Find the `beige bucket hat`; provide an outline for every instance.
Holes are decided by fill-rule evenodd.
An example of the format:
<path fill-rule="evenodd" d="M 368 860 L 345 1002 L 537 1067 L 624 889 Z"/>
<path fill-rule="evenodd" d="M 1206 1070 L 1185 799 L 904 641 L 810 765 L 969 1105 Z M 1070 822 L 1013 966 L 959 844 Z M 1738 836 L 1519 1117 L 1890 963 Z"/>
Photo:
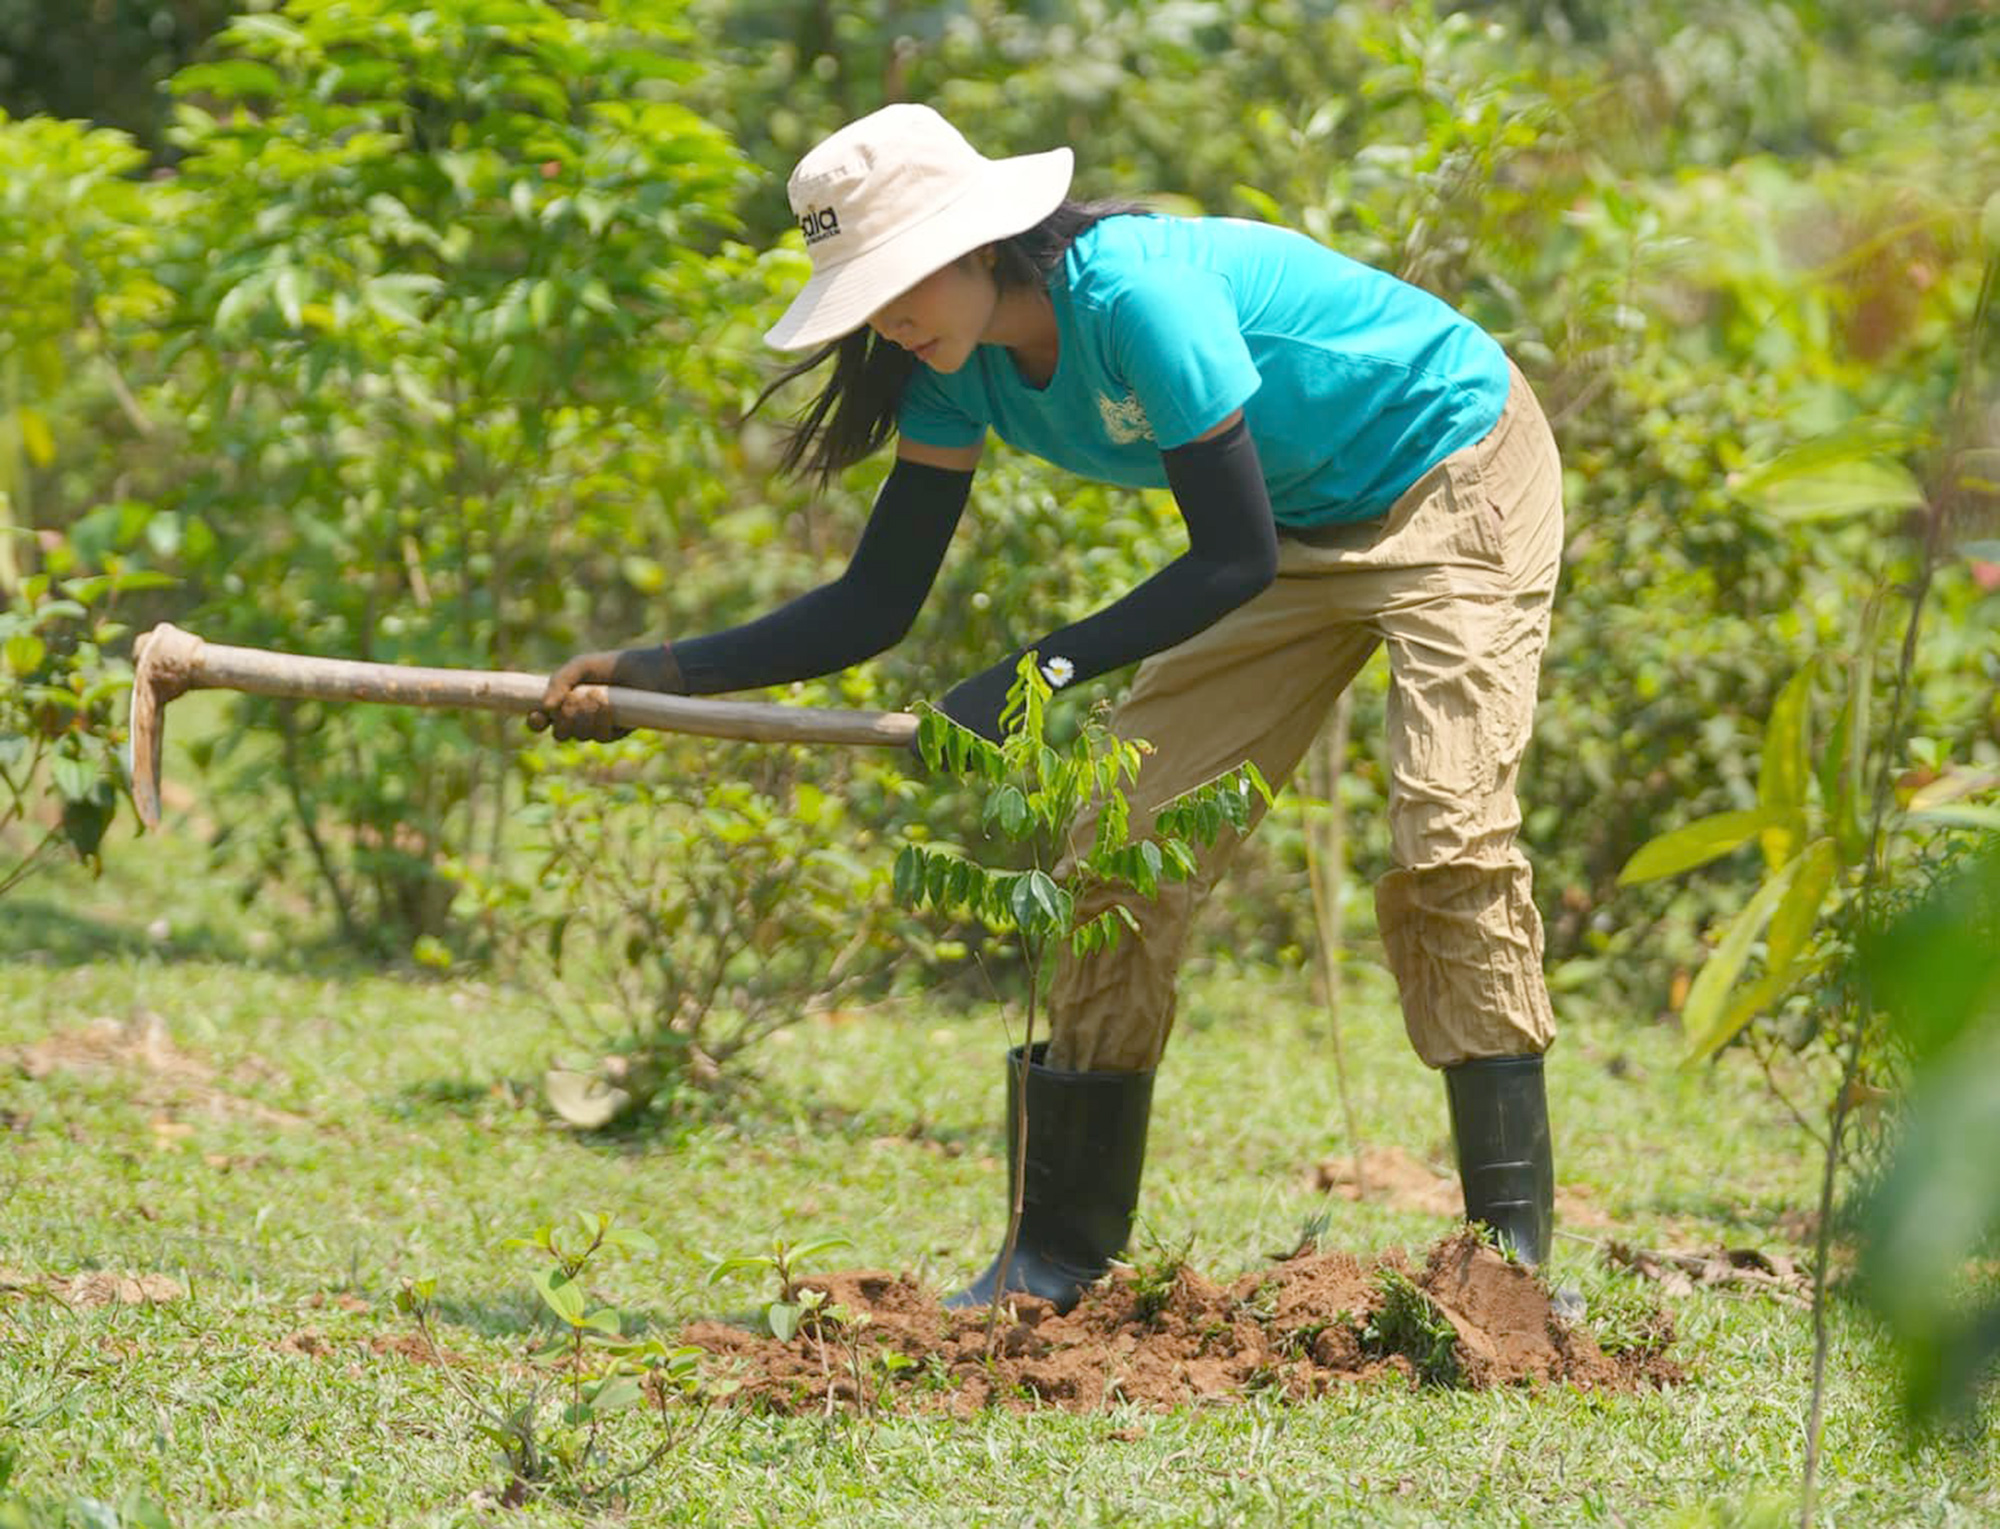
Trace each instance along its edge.
<path fill-rule="evenodd" d="M 801 160 L 787 183 L 790 203 L 806 241 L 813 274 L 765 339 L 779 350 L 807 350 L 858 329 L 878 308 L 952 261 L 985 244 L 1026 230 L 1054 211 L 1069 191 L 1074 157 L 1068 148 L 997 160 L 985 158 L 937 112 L 922 105 L 898 103 L 859 119 L 822 141 Z"/>

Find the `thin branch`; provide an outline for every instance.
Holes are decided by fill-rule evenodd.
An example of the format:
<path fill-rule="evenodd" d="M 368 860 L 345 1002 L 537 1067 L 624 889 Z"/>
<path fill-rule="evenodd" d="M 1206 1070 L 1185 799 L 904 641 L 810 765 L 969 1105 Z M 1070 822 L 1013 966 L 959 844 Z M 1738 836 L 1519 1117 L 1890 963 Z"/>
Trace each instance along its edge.
<path fill-rule="evenodd" d="M 60 840 L 60 830 L 50 830 L 34 848 L 4 878 L 0 878 L 0 896 L 4 896 L 40 867 L 45 857 Z"/>
<path fill-rule="evenodd" d="M 1795 1124 L 1824 1150 L 1829 1141 L 1798 1107 L 1778 1079 L 1773 1067 L 1776 1042 L 1763 1034 L 1754 1026 L 1745 1032 L 1753 1054 L 1758 1062 L 1768 1090 L 1777 1098 L 1791 1116 Z"/>
<path fill-rule="evenodd" d="M 1896 751 L 1909 725 L 1916 655 L 1925 607 L 1943 548 L 1952 503 L 1940 492 L 1927 496 L 1927 512 L 1918 565 L 1909 590 L 1909 609 L 1880 757 L 1873 782 L 1868 854 L 1859 896 L 1863 934 L 1876 930 L 1891 874 L 1888 856 Z M 1800 1529 L 1812 1529 L 1816 1507 L 1817 1475 L 1823 1427 L 1828 1339 L 1825 1311 L 1833 1204 L 1843 1135 L 1855 1096 L 1865 1038 L 1874 1012 L 1872 986 L 1866 960 L 1855 961 L 1855 986 L 1848 991 L 1847 1010 L 1852 1019 L 1845 1043 L 1838 1091 L 1834 1100 L 1822 1178 L 1813 1293 L 1814 1355 Z M 1968 437 L 1977 360 L 2000 280 L 2000 257 L 1987 262 L 1969 329 L 1969 341 L 1953 407 L 1953 446 Z M 1946 452 L 1945 462 L 1955 461 L 1955 451 Z"/>
<path fill-rule="evenodd" d="M 103 347 L 97 354 L 97 359 L 103 363 L 114 398 L 137 433 L 143 438 L 151 438 L 157 427 L 144 410 L 128 384 L 117 362 L 116 347 L 93 303 L 87 303 L 82 310 L 85 324 L 102 342 Z"/>

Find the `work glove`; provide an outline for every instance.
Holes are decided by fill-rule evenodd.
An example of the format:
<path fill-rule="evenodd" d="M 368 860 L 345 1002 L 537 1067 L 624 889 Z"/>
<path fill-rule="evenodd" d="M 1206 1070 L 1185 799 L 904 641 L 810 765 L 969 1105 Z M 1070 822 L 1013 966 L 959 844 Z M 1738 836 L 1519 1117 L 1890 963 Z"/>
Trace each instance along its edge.
<path fill-rule="evenodd" d="M 615 726 L 602 691 L 576 692 L 579 686 L 615 686 L 674 694 L 682 693 L 683 679 L 669 643 L 651 647 L 584 653 L 571 658 L 550 676 L 541 704 L 527 715 L 527 725 L 534 731 L 550 730 L 556 739 L 608 742 L 627 736 L 632 729 Z"/>

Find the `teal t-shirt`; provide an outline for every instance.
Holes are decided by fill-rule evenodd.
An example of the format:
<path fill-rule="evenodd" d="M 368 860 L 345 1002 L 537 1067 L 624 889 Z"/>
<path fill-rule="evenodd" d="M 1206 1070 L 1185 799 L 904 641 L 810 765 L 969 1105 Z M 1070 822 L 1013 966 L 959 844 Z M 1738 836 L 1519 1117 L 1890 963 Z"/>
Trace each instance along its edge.
<path fill-rule="evenodd" d="M 1277 521 L 1298 527 L 1376 517 L 1432 465 L 1491 430 L 1510 390 L 1508 365 L 1498 343 L 1439 299 L 1289 230 L 1245 221 L 1147 215 L 1106 218 L 1078 237 L 1050 282 L 1060 344 L 1057 370 L 1043 389 L 1025 383 L 1004 348 L 982 344 L 958 372 L 946 376 L 919 365 L 899 409 L 899 429 L 912 441 L 951 448 L 978 443 L 989 429 L 1017 448 L 1095 480 L 1136 487 L 1166 486 L 1161 451 L 1188 443 L 1242 408 L 1262 465 Z"/>

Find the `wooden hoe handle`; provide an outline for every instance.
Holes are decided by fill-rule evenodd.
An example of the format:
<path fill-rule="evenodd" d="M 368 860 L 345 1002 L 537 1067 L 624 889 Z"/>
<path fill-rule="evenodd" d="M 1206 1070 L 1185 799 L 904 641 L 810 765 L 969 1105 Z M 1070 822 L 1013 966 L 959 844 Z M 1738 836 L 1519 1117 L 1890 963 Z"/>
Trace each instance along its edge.
<path fill-rule="evenodd" d="M 166 623 L 138 638 L 129 730 L 133 802 L 145 826 L 158 827 L 161 747 L 165 704 L 188 689 L 217 688 L 288 699 L 353 700 L 433 708 L 467 708 L 520 715 L 539 708 L 548 677 L 523 672 L 440 669 L 322 658 L 210 643 Z M 719 738 L 767 742 L 900 746 L 914 738 L 918 720 L 911 713 L 847 710 L 678 696 L 618 687 L 604 687 L 614 725 Z"/>

